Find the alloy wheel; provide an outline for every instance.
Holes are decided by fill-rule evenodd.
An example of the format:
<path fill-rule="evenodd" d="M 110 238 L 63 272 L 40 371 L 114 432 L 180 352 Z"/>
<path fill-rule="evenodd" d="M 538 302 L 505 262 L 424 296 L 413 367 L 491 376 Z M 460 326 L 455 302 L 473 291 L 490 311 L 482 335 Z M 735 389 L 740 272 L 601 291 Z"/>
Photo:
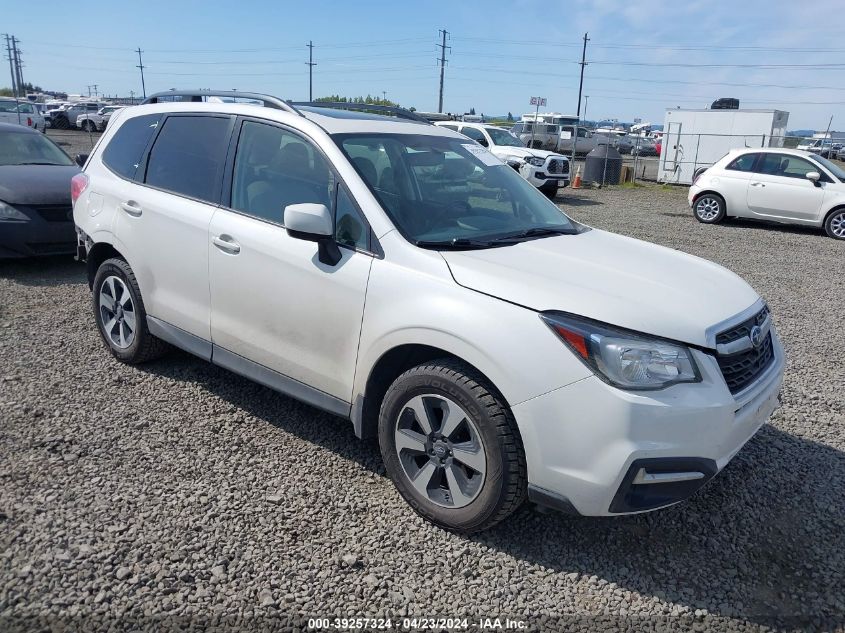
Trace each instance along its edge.
<path fill-rule="evenodd" d="M 111 343 L 119 349 L 126 349 L 134 342 L 136 330 L 136 316 L 135 307 L 130 292 L 123 280 L 113 275 L 105 278 L 100 288 L 99 297 L 99 313 L 103 330 Z"/>
<path fill-rule="evenodd" d="M 697 201 L 695 207 L 695 213 L 701 220 L 708 221 L 714 220 L 720 214 L 720 204 L 718 200 L 709 196 L 704 196 Z"/>
<path fill-rule="evenodd" d="M 461 508 L 471 503 L 481 491 L 486 475 L 486 458 L 481 436 L 475 423 L 457 403 L 439 394 L 416 395 L 405 404 L 395 422 L 394 429 L 395 449 L 404 472 L 416 492 L 436 505 L 448 508 Z"/>
<path fill-rule="evenodd" d="M 829 224 L 831 233 L 838 239 L 845 239 L 845 211 L 840 211 L 833 216 L 830 220 L 830 224 Z"/>

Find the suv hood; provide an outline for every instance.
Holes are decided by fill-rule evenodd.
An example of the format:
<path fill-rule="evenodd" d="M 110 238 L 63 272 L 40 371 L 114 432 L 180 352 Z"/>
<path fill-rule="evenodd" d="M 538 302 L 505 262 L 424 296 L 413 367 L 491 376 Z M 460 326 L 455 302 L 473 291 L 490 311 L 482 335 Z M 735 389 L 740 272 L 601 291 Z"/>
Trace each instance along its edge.
<path fill-rule="evenodd" d="M 496 146 L 491 151 L 498 156 L 513 156 L 525 159 L 531 157 L 537 157 L 545 159 L 552 155 L 568 161 L 568 158 L 556 152 L 538 149 L 532 149 L 509 146 Z"/>
<path fill-rule="evenodd" d="M 712 262 L 664 247 L 594 229 L 577 235 L 565 235 L 527 241 L 512 246 L 470 251 L 441 251 L 456 282 L 460 285 L 537 311 L 558 310 L 590 318 L 621 327 L 699 346 L 709 346 L 705 333 L 707 328 L 735 316 L 755 303 L 760 297 L 744 280 L 728 270 Z"/>

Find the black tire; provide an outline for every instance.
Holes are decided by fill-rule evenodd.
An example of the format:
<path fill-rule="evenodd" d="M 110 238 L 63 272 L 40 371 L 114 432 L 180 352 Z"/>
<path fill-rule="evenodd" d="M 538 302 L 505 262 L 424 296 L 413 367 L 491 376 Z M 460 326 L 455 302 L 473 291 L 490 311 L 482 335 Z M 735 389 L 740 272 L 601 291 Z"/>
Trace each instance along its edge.
<path fill-rule="evenodd" d="M 103 262 L 98 269 L 93 282 L 92 304 L 95 320 L 102 339 L 113 355 L 122 362 L 129 364 L 138 364 L 158 358 L 169 350 L 169 345 L 151 334 L 147 327 L 145 310 L 140 290 L 135 275 L 127 262 L 120 258 L 112 258 Z M 121 310 L 121 317 L 126 319 L 126 328 L 119 318 L 108 333 L 106 319 L 110 311 L 102 294 L 112 294 L 116 300 L 124 300 L 123 289 L 128 291 L 132 310 Z M 128 335 L 124 336 L 129 345 L 122 346 L 114 338 L 131 331 L 131 343 Z M 118 293 L 114 292 L 114 277 L 122 281 L 122 289 Z M 128 315 L 132 313 L 134 329 L 128 330 Z M 106 288 L 111 279 L 112 290 Z"/>
<path fill-rule="evenodd" d="M 96 126 L 93 122 L 89 120 L 85 120 L 84 122 L 83 120 L 82 130 L 88 132 L 96 132 Z"/>
<path fill-rule="evenodd" d="M 501 521 L 518 509 L 525 499 L 527 488 L 526 464 L 521 439 L 513 416 L 503 399 L 484 377 L 465 363 L 450 359 L 439 359 L 410 369 L 397 378 L 388 390 L 382 404 L 379 421 L 379 445 L 388 474 L 407 503 L 423 518 L 443 528 L 462 533 L 471 533 L 487 529 Z M 443 488 L 446 479 L 445 470 L 439 484 L 426 487 L 435 493 L 424 495 L 415 489 L 402 461 L 396 446 L 396 429 L 408 415 L 415 418 L 411 404 L 417 396 L 425 396 L 425 401 L 430 402 L 443 398 L 457 405 L 463 414 L 457 433 L 449 436 L 459 442 L 459 434 L 473 429 L 476 455 L 483 455 L 486 472 L 478 482 L 472 500 L 461 507 L 447 507 L 431 500 L 432 494 L 441 495 L 454 502 L 449 483 Z M 422 475 L 423 467 L 430 467 L 435 476 L 441 476 L 430 463 L 436 461 L 434 444 L 428 452 L 414 452 L 414 458 L 424 463 L 417 475 Z M 467 470 L 449 450 L 448 463 Z M 434 434 L 443 429 L 441 417 L 440 425 Z M 460 444 L 449 444 L 449 448 L 464 445 Z M 428 483 L 435 480 L 429 476 Z"/>
<path fill-rule="evenodd" d="M 825 221 L 824 227 L 828 236 L 834 239 L 845 240 L 845 208 L 838 208 L 829 213 Z"/>
<path fill-rule="evenodd" d="M 539 191 L 551 199 L 555 198 L 558 190 L 558 186 L 557 182 L 543 184 L 539 188 L 538 186 Z"/>
<path fill-rule="evenodd" d="M 67 129 L 70 127 L 68 119 L 65 117 L 54 117 L 52 124 L 53 127 L 57 129 Z"/>
<path fill-rule="evenodd" d="M 697 197 L 693 204 L 693 214 L 698 221 L 705 224 L 716 224 L 724 220 L 726 213 L 726 205 L 724 199 L 718 194 L 707 192 Z"/>
<path fill-rule="evenodd" d="M 535 140 L 531 145 L 531 148 L 538 149 L 542 149 L 543 143 L 540 141 Z"/>

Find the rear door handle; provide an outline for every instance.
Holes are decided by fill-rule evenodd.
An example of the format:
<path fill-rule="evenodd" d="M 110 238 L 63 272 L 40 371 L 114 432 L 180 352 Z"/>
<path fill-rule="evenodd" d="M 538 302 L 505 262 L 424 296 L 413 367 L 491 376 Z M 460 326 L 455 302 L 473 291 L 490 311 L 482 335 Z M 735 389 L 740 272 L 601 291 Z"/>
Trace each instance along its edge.
<path fill-rule="evenodd" d="M 228 235 L 222 234 L 222 235 L 213 237 L 212 242 L 217 248 L 227 253 L 234 255 L 238 254 L 240 251 L 240 244 Z"/>
<path fill-rule="evenodd" d="M 135 217 L 140 217 L 142 214 L 142 210 L 140 206 L 134 201 L 131 200 L 120 203 L 120 207 L 129 215 Z"/>
<path fill-rule="evenodd" d="M 753 186 L 765 187 L 765 184 L 761 182 L 751 182 L 750 185 Z"/>

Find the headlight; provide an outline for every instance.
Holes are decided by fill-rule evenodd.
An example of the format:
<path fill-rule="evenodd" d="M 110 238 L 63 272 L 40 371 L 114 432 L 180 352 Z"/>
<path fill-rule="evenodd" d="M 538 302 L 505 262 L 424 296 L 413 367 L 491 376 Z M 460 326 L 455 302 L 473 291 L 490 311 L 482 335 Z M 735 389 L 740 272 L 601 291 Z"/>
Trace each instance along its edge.
<path fill-rule="evenodd" d="M 30 221 L 28 217 L 10 205 L 9 205 L 4 202 L 0 201 L 0 222 L 5 221 L 23 222 Z"/>
<path fill-rule="evenodd" d="M 532 157 L 534 156 L 526 158 L 526 162 L 534 166 L 541 166 L 545 163 L 544 159 L 537 157 Z"/>
<path fill-rule="evenodd" d="M 548 312 L 540 315 L 543 320 L 580 359 L 602 379 L 619 388 L 630 390 L 654 390 L 685 382 L 701 382 L 701 377 L 688 347 L 642 334 L 617 328 L 587 319 L 562 313 Z"/>

